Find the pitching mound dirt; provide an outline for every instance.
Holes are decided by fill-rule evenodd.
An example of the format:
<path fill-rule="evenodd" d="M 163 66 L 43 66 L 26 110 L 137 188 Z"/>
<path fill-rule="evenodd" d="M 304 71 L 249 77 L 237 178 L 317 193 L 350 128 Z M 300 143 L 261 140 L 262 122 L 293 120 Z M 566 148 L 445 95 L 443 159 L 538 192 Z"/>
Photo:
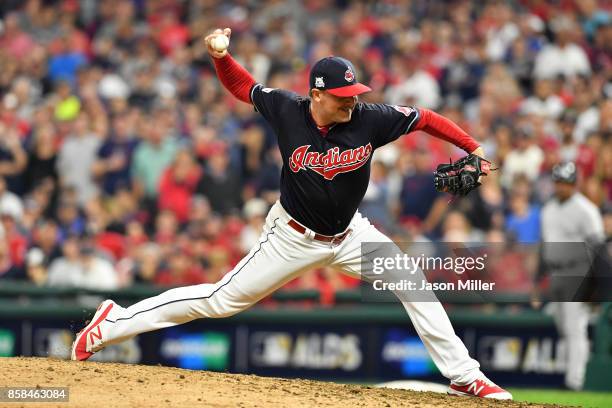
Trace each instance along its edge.
<path fill-rule="evenodd" d="M 186 370 L 166 367 L 86 362 L 75 362 L 43 358 L 0 358 L 0 387 L 70 387 L 70 403 L 25 403 L 9 404 L 0 402 L 0 406 L 47 407 L 55 406 L 64 407 L 104 408 L 121 407 L 307 407 L 442 407 L 448 408 L 485 407 L 541 407 L 542 405 L 511 402 L 501 402 L 461 397 L 452 397 L 442 394 L 426 393 L 304 380 L 295 380 Z"/>

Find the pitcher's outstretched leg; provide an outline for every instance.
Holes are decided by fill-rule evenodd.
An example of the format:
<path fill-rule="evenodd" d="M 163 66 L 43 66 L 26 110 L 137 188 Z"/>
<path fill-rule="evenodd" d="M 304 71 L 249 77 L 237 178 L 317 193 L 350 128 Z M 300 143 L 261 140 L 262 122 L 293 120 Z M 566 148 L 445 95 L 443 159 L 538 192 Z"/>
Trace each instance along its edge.
<path fill-rule="evenodd" d="M 72 360 L 86 360 L 94 353 L 109 345 L 119 343 L 142 333 L 178 325 L 200 318 L 220 318 L 230 316 L 246 309 L 304 271 L 321 263 L 329 254 L 322 250 L 323 246 L 314 245 L 287 226 L 280 204 L 276 204 L 270 211 L 258 244 L 227 274 L 218 283 L 196 285 L 171 289 L 157 296 L 143 300 L 125 309 L 110 300 L 102 302 L 91 322 L 77 335 L 72 347 Z"/>

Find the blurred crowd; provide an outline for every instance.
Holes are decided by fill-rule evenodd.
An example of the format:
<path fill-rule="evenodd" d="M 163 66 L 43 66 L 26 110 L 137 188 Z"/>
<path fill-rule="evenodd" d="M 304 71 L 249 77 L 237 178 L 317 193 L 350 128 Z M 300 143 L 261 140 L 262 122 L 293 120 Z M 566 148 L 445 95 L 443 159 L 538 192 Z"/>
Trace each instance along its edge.
<path fill-rule="evenodd" d="M 371 181 L 360 212 L 397 241 L 430 240 L 481 242 L 537 242 L 540 238 L 539 211 L 552 194 L 551 167 L 561 161 L 574 161 L 579 169 L 578 188 L 605 213 L 607 235 L 612 237 L 612 2 L 589 0 L 442 1 L 256 0 L 4 0 L 0 6 L 0 278 L 28 279 L 39 285 L 72 286 L 110 290 L 141 282 L 163 285 L 181 285 L 217 281 L 255 245 L 268 208 L 279 196 L 280 157 L 273 132 L 251 106 L 235 100 L 220 86 L 202 39 L 219 26 L 233 28 L 230 52 L 260 83 L 307 94 L 309 66 L 321 57 L 333 54 L 349 58 L 357 67 L 359 80 L 374 89 L 362 100 L 432 108 L 456 122 L 483 144 L 488 157 L 499 169 L 471 196 L 453 201 L 433 188 L 432 171 L 437 164 L 463 155 L 454 146 L 418 131 L 378 150 L 374 155 Z M 356 285 L 354 280 L 320 269 L 290 284 L 293 288 L 318 288 L 327 292 Z"/>

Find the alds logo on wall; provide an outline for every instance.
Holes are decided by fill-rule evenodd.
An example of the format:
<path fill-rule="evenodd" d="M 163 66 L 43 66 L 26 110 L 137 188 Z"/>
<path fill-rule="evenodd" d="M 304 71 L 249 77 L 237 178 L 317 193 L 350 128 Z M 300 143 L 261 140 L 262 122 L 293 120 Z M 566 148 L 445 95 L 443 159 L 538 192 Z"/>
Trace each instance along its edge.
<path fill-rule="evenodd" d="M 328 180 L 332 180 L 337 174 L 349 172 L 357 169 L 366 164 L 372 153 L 372 147 L 369 142 L 366 146 L 362 146 L 352 149 L 348 149 L 341 152 L 337 146 L 323 153 L 312 151 L 308 151 L 311 145 L 304 145 L 297 148 L 293 151 L 289 160 L 289 167 L 295 173 L 309 168 L 322 176 Z"/>

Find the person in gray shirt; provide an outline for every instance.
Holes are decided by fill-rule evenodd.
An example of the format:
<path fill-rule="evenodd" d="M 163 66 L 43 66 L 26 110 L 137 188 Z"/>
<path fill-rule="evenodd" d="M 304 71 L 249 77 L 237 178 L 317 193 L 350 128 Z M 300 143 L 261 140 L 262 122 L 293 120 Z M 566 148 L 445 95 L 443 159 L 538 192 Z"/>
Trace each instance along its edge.
<path fill-rule="evenodd" d="M 561 337 L 565 340 L 567 353 L 565 383 L 569 389 L 578 390 L 582 389 L 589 355 L 588 329 L 589 311 L 588 306 L 583 302 L 578 290 L 591 271 L 595 248 L 604 241 L 604 231 L 602 217 L 598 208 L 582 194 L 576 190 L 577 170 L 573 162 L 565 162 L 553 167 L 552 176 L 555 186 L 554 197 L 547 202 L 542 209 L 541 218 L 542 241 L 540 251 L 540 267 L 538 273 L 538 279 L 546 274 L 550 275 L 550 284 L 551 308 L 557 329 Z"/>

